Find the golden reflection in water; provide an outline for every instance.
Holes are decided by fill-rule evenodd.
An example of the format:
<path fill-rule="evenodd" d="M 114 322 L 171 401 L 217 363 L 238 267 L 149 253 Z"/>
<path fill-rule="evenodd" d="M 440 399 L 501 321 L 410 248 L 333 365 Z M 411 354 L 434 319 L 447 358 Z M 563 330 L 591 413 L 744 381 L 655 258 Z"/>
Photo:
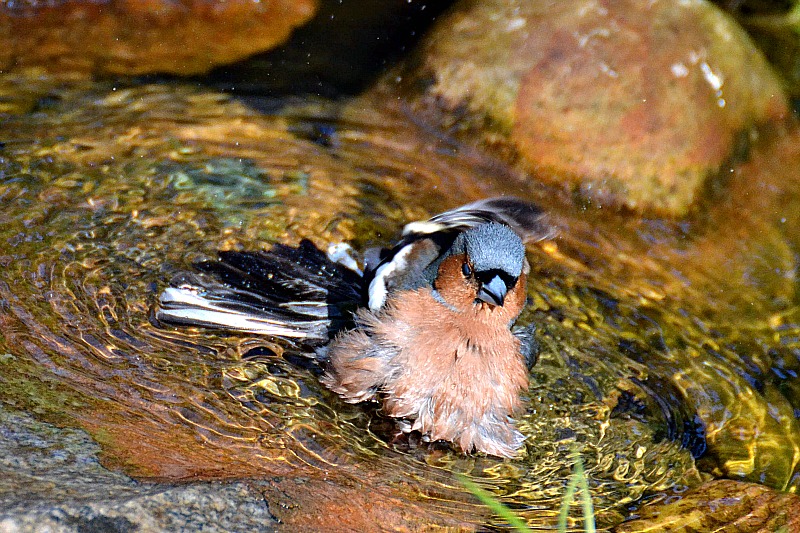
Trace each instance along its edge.
<path fill-rule="evenodd" d="M 553 526 L 570 470 L 569 454 L 576 445 L 583 456 L 600 524 L 620 522 L 627 504 L 642 497 L 663 499 L 703 480 L 689 452 L 678 443 L 696 411 L 706 425 L 713 454 L 704 459 L 708 471 L 796 489 L 798 424 L 777 383 L 758 388 L 774 359 L 764 347 L 790 350 L 768 323 L 748 322 L 750 328 L 702 311 L 708 305 L 664 258 L 643 256 L 637 228 L 612 229 L 589 216 L 572 219 L 567 211 L 541 197 L 560 229 L 559 238 L 530 249 L 534 269 L 530 290 L 533 305 L 522 321 L 538 321 L 542 355 L 533 372 L 527 410 L 518 425 L 529 438 L 519 462 L 460 456 L 441 446 L 415 446 L 393 441 L 393 425 L 372 406 L 346 404 L 319 384 L 316 370 L 293 346 L 240 335 L 223 337 L 209 331 L 158 329 L 150 320 L 155 297 L 173 275 L 219 249 L 257 249 L 271 242 L 354 240 L 357 247 L 391 240 L 404 222 L 483 194 L 509 190 L 487 174 L 495 167 L 415 128 L 398 115 L 377 116 L 374 109 L 335 111 L 329 106 L 304 106 L 286 114 L 265 114 L 222 96 L 179 86 L 142 86 L 113 93 L 65 92 L 60 108 L 13 121 L 16 143 L 5 150 L 0 185 L 0 241 L 9 245 L 0 257 L 0 356 L 4 400 L 65 423 L 81 423 L 103 444 L 106 461 L 142 478 L 181 479 L 319 475 L 345 488 L 354 482 L 426 509 L 417 519 L 486 521 L 485 513 L 456 482 L 452 472 L 469 474 L 537 527 Z M 336 124 L 335 146 L 324 146 L 304 136 L 304 125 L 322 116 Z M 676 243 L 665 229 L 662 243 Z"/>

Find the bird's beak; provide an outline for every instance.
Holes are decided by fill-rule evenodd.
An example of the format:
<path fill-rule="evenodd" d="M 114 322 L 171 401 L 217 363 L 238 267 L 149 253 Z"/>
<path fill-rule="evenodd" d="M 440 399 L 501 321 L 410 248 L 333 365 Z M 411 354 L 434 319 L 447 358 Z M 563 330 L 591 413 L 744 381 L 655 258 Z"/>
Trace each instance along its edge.
<path fill-rule="evenodd" d="M 495 306 L 502 306 L 507 292 L 507 286 L 500 276 L 495 276 L 488 282 L 483 284 L 476 297 L 480 300 Z"/>

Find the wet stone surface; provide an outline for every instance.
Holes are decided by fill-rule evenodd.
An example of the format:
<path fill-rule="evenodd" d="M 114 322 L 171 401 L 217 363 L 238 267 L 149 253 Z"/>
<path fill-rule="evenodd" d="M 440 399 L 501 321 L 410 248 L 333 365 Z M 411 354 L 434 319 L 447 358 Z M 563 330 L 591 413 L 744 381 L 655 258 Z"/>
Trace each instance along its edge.
<path fill-rule="evenodd" d="M 243 528 L 268 531 L 277 525 L 260 493 L 244 483 L 204 483 L 172 485 L 137 482 L 122 474 L 109 471 L 100 465 L 98 458 L 100 448 L 85 431 L 67 428 L 63 429 L 36 420 L 29 415 L 0 407 L 0 531 L 6 533 L 44 531 L 62 532 L 73 531 L 111 531 L 118 532 L 141 531 L 216 530 L 234 531 Z"/>

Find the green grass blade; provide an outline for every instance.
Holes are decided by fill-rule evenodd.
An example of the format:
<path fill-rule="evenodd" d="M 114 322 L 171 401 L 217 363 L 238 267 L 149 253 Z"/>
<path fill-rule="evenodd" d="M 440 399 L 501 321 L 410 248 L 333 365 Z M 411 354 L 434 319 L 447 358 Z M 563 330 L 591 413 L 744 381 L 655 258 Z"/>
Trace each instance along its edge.
<path fill-rule="evenodd" d="M 557 526 L 560 533 L 565 533 L 567 530 L 567 521 L 572 503 L 575 499 L 576 490 L 580 489 L 581 493 L 581 498 L 582 512 L 584 519 L 584 527 L 583 531 L 586 533 L 596 533 L 596 527 L 593 506 L 587 480 L 585 473 L 581 456 L 576 450 L 571 455 L 574 461 L 573 472 L 566 487 L 562 503 Z"/>
<path fill-rule="evenodd" d="M 465 476 L 457 475 L 459 481 L 476 497 L 493 512 L 504 520 L 518 531 L 525 533 L 532 533 L 532 531 L 522 519 L 517 516 L 514 512 L 500 502 L 490 493 L 482 488 Z"/>
<path fill-rule="evenodd" d="M 576 461 L 574 467 L 574 475 L 581 490 L 581 498 L 584 521 L 584 531 L 587 533 L 596 533 L 596 528 L 595 519 L 591 495 L 589 491 L 588 481 L 585 474 L 582 459 L 580 455 L 576 453 L 575 456 Z"/>
<path fill-rule="evenodd" d="M 574 452 L 572 456 L 574 461 L 573 472 L 567 484 L 558 519 L 558 532 L 563 533 L 567 532 L 567 522 L 571 505 L 575 499 L 575 493 L 579 488 L 581 492 L 581 502 L 585 533 L 596 533 L 596 526 L 593 505 L 587 479 L 585 473 L 582 458 L 578 452 Z M 504 520 L 517 531 L 525 533 L 532 533 L 531 529 L 526 525 L 524 521 L 489 492 L 483 489 L 464 475 L 456 475 L 460 482 L 476 497 L 493 512 Z"/>
<path fill-rule="evenodd" d="M 567 530 L 567 521 L 571 505 L 574 500 L 575 493 L 577 488 L 578 482 L 577 476 L 571 475 L 569 479 L 562 502 L 557 525 L 559 533 L 565 533 Z"/>

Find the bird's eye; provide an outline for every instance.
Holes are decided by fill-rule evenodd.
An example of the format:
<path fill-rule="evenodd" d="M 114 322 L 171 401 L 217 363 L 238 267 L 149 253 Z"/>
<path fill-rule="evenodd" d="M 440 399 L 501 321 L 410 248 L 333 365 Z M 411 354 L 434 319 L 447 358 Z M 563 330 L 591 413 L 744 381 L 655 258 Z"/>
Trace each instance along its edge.
<path fill-rule="evenodd" d="M 472 270 L 469 264 L 465 262 L 465 263 L 462 264 L 462 272 L 465 277 L 470 277 L 472 273 Z"/>

